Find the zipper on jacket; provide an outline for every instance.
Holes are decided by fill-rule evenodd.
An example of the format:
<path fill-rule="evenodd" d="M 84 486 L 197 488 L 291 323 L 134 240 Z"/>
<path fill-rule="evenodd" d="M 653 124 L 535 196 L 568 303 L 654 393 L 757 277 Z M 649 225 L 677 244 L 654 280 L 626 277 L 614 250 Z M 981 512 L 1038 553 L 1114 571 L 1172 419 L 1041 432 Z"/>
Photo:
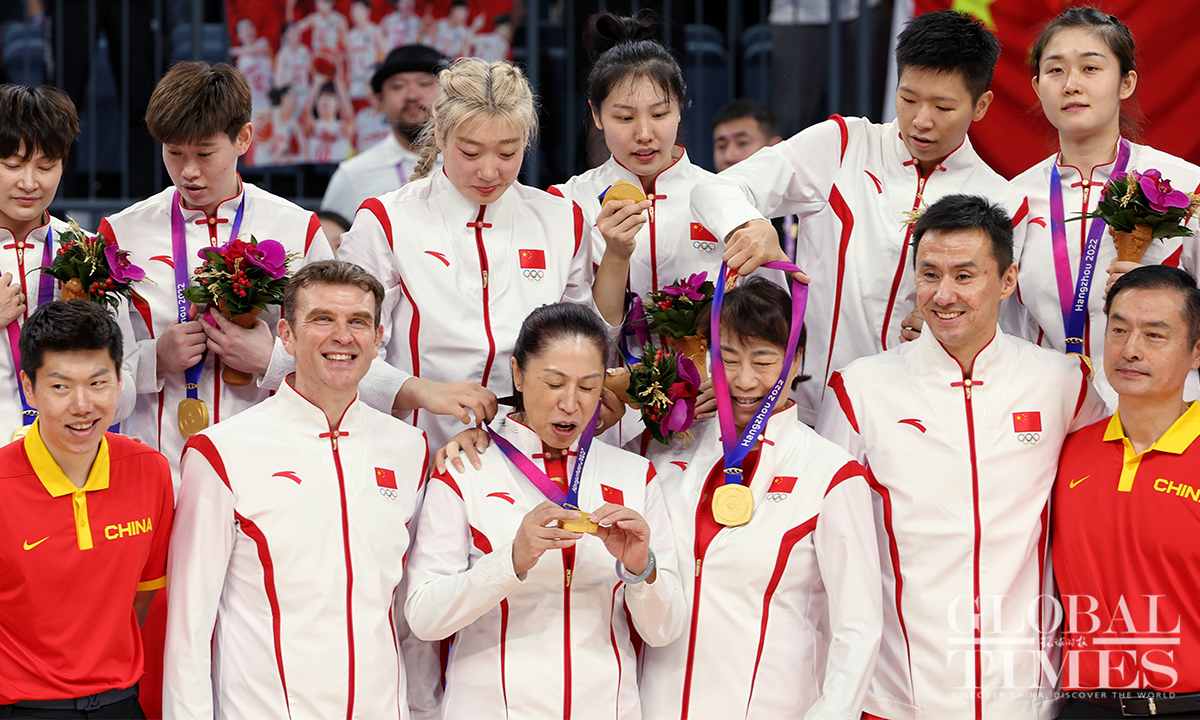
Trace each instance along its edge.
<path fill-rule="evenodd" d="M 491 223 L 484 223 L 484 216 L 487 205 L 481 205 L 476 220 L 467 226 L 474 228 L 475 236 L 481 271 L 481 282 L 483 294 L 483 313 L 485 333 L 488 341 L 488 353 L 482 377 L 481 384 L 487 387 L 496 351 L 496 347 L 490 322 L 490 298 L 488 278 L 489 272 L 488 260 L 482 234 L 482 229 L 492 227 Z"/>
<path fill-rule="evenodd" d="M 563 714 L 564 720 L 570 720 L 572 712 L 572 667 L 571 644 L 571 585 L 575 553 L 575 547 L 571 546 L 561 551 L 565 579 L 564 584 L 564 677 Z"/>
<path fill-rule="evenodd" d="M 650 263 L 652 278 L 652 288 L 656 293 L 659 289 L 657 273 L 656 223 L 655 214 L 656 203 L 659 197 L 653 190 L 647 196 L 651 201 L 651 206 L 647 209 L 648 214 L 650 241 Z"/>
<path fill-rule="evenodd" d="M 981 612 L 981 592 L 980 571 L 981 539 L 982 534 L 979 498 L 979 482 L 971 390 L 973 386 L 981 386 L 983 382 L 974 382 L 964 374 L 963 382 L 951 386 L 961 385 L 963 390 L 967 424 L 969 454 L 971 466 L 971 485 L 974 527 L 973 566 L 973 591 L 975 688 L 974 707 L 976 720 L 982 720 L 983 715 L 982 700 L 982 660 L 980 650 L 982 621 Z"/>
<path fill-rule="evenodd" d="M 905 238 L 901 251 L 901 255 L 893 281 L 883 321 L 881 336 L 881 347 L 885 350 L 889 348 L 887 339 L 891 316 L 894 310 L 897 294 L 904 275 L 908 250 L 912 236 L 914 223 L 907 223 Z M 914 212 L 918 211 L 923 200 L 923 195 L 928 176 L 923 176 L 919 167 L 914 160 L 913 164 L 917 174 L 917 186 L 911 211 Z M 930 171 L 930 175 L 940 167 L 940 163 Z"/>
<path fill-rule="evenodd" d="M 335 429 L 331 432 L 320 435 L 330 439 L 333 458 L 338 478 L 340 500 L 344 555 L 346 570 L 346 605 L 348 648 L 348 693 L 346 719 L 350 720 L 353 715 L 355 688 L 353 609 L 353 575 L 349 533 L 348 510 L 344 474 L 338 447 L 338 438 L 349 434 Z"/>

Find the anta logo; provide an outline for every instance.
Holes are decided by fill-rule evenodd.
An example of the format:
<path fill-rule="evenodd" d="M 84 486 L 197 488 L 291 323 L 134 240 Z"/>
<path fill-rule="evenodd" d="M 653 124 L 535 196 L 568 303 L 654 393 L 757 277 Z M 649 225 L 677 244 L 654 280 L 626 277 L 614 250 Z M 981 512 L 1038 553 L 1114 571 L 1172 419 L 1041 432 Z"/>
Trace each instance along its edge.
<path fill-rule="evenodd" d="M 121 524 L 109 525 L 105 527 L 105 537 L 110 540 L 133 536 L 149 532 L 153 530 L 151 519 L 148 517 L 143 520 L 136 520 Z"/>
<path fill-rule="evenodd" d="M 447 268 L 450 264 L 444 253 L 432 251 L 425 251 L 426 254 L 430 255 L 444 263 Z"/>
<path fill-rule="evenodd" d="M 913 418 L 907 418 L 905 419 L 898 420 L 898 424 L 906 424 L 910 425 L 918 430 L 922 433 L 926 433 L 926 428 L 919 419 Z"/>

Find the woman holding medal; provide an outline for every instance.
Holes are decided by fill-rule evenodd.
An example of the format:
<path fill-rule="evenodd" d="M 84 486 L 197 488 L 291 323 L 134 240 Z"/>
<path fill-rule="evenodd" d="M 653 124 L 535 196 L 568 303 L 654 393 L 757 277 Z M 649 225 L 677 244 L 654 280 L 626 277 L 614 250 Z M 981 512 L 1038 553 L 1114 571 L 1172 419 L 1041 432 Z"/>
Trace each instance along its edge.
<path fill-rule="evenodd" d="M 593 311 L 577 304 L 559 303 L 535 309 L 522 325 L 510 363 L 518 410 L 491 423 L 491 442 L 476 467 L 436 472 L 428 485 L 407 567 L 408 593 L 404 613 L 413 632 L 424 641 L 455 637 L 448 659 L 442 718 L 641 718 L 633 633 L 651 647 L 670 643 L 683 632 L 686 616 L 670 523 L 653 466 L 643 458 L 593 440 L 605 369 L 606 327 Z"/>
<path fill-rule="evenodd" d="M 690 628 L 676 642 L 643 650 L 642 701 L 647 718 L 857 718 L 872 675 L 881 635 L 880 565 L 872 507 L 872 493 L 862 467 L 843 451 L 800 422 L 787 395 L 797 378 L 806 287 L 793 282 L 793 297 L 769 281 L 751 277 L 725 296 L 723 279 L 718 281 L 709 336 L 719 420 L 700 420 L 691 428 L 696 437 L 688 446 L 678 440 L 651 450 L 674 526 L 681 568 L 689 568 L 684 586 Z"/>
<path fill-rule="evenodd" d="M 1045 26 L 1029 51 L 1032 85 L 1046 117 L 1058 132 L 1059 151 L 1018 176 L 1012 183 L 1028 195 L 1031 217 L 1041 217 L 1045 223 L 1030 222 L 1020 259 L 1019 297 L 1039 327 L 1030 330 L 1028 339 L 1059 350 L 1091 357 L 1094 385 L 1112 409 L 1117 400 L 1102 369 L 1105 328 L 1103 274 L 1107 270 L 1109 284 L 1119 275 L 1141 264 L 1164 263 L 1197 272 L 1196 243 L 1175 238 L 1150 242 L 1143 257 L 1121 257 L 1102 219 L 1078 220 L 1079 215 L 1094 212 L 1103 187 L 1117 172 L 1156 170 L 1176 188 L 1189 192 L 1200 190 L 1200 167 L 1158 150 L 1128 140 L 1136 131 L 1136 73 L 1134 40 L 1127 26 L 1115 17 L 1090 7 L 1069 8 Z M 1189 380 L 1189 398 L 1197 395 L 1194 374 Z"/>

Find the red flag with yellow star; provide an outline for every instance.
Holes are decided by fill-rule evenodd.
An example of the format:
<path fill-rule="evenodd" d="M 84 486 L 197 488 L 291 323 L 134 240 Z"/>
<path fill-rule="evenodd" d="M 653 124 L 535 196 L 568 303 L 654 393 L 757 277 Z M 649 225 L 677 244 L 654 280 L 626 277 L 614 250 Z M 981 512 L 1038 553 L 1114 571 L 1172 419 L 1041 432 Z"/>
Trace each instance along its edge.
<path fill-rule="evenodd" d="M 537 249 L 519 249 L 520 268 L 525 269 L 540 269 L 544 270 L 546 268 L 544 251 Z"/>
<path fill-rule="evenodd" d="M 696 241 L 696 240 L 712 242 L 717 242 L 717 238 L 701 224 L 697 222 L 692 222 L 690 225 L 691 240 Z"/>
<path fill-rule="evenodd" d="M 376 467 L 375 472 L 378 487 L 384 488 L 397 489 L 397 483 L 395 473 L 393 470 Z"/>

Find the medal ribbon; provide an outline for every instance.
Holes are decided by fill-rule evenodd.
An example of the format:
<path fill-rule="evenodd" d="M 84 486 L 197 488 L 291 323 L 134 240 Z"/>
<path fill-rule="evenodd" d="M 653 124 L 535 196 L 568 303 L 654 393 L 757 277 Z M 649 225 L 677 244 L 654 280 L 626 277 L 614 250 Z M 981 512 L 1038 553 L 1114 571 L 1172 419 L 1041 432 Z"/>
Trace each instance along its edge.
<path fill-rule="evenodd" d="M 23 385 L 19 380 L 21 354 L 19 347 L 20 326 L 18 320 L 14 319 L 7 327 L 16 382 L 23 410 L 22 419 L 22 424 L 26 426 L 31 425 L 37 416 L 37 411 L 28 404 L 23 389 Z M 43 250 L 42 262 L 40 270 L 38 300 L 36 307 L 40 307 L 53 299 L 54 287 L 54 277 L 45 271 L 50 266 L 52 261 L 53 229 L 48 225 Z"/>
<path fill-rule="evenodd" d="M 721 359 L 720 344 L 720 317 L 725 295 L 727 268 L 723 262 L 718 278 L 711 310 L 710 341 L 713 385 L 716 398 L 724 454 L 725 484 L 741 484 L 741 465 L 746 455 L 753 447 L 779 399 L 784 394 L 785 384 L 796 354 L 808 296 L 808 286 L 792 278 L 792 317 L 787 347 L 780 376 L 739 438 L 735 439 L 736 431 L 727 381 Z M 793 263 L 786 261 L 772 261 L 761 266 L 788 272 L 802 272 Z"/>
<path fill-rule="evenodd" d="M 396 163 L 396 169 L 398 176 L 400 186 L 402 186 L 408 182 L 407 176 L 403 167 L 403 161 Z"/>
<path fill-rule="evenodd" d="M 1097 217 L 1092 220 L 1081 256 L 1079 271 L 1072 294 L 1070 264 L 1065 227 L 1065 214 L 1062 187 L 1057 162 L 1052 166 L 1050 187 L 1052 242 L 1058 291 L 1063 317 L 1067 353 L 1083 354 L 1083 335 L 1091 283 L 1094 277 L 1102 237 L 1107 226 L 1102 218 Z M 1129 142 L 1121 137 L 1112 175 L 1124 172 L 1130 153 Z"/>
<path fill-rule="evenodd" d="M 176 288 L 177 312 L 178 322 L 182 324 L 189 321 L 187 301 L 182 293 L 189 283 L 188 261 L 185 224 L 181 208 L 181 196 L 177 189 L 173 196 L 171 217 L 172 237 L 172 253 Z M 198 399 L 198 382 L 204 366 L 205 355 L 197 363 L 185 371 L 185 388 L 188 398 Z M 243 217 L 245 205 L 245 198 L 244 194 L 236 212 L 231 232 L 231 239 L 237 239 Z"/>
<path fill-rule="evenodd" d="M 636 342 L 637 351 L 641 352 L 646 343 L 650 342 L 650 334 L 648 328 L 648 318 L 646 314 L 640 297 L 627 289 L 625 302 L 627 309 L 627 320 L 622 330 L 620 341 L 620 350 L 628 366 L 640 363 L 641 359 L 635 355 L 629 345 L 630 337 Z"/>
<path fill-rule="evenodd" d="M 510 462 L 550 500 L 565 508 L 579 510 L 578 496 L 584 465 L 589 454 L 602 404 L 598 403 L 595 412 L 580 437 L 576 459 L 568 489 L 565 493 L 559 485 L 554 482 L 526 456 L 509 441 L 488 427 L 488 433 Z"/>

